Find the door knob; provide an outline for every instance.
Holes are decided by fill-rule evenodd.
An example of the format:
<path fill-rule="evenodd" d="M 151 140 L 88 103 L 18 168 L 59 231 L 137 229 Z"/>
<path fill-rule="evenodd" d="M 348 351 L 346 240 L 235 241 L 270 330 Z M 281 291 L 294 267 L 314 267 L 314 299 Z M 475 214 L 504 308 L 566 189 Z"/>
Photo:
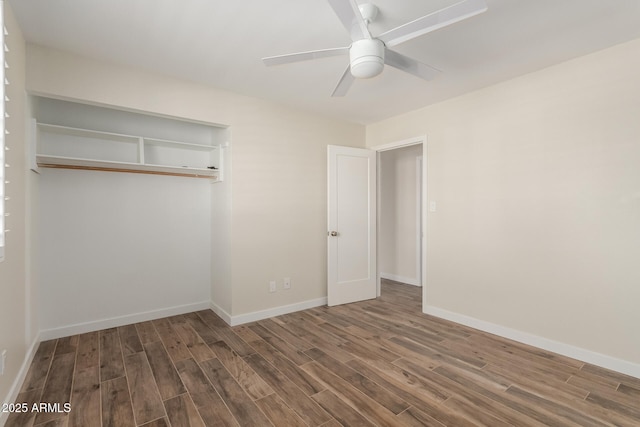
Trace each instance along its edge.
<path fill-rule="evenodd" d="M 338 236 L 338 232 L 336 231 L 332 231 L 328 233 L 330 236 L 334 237 Z"/>

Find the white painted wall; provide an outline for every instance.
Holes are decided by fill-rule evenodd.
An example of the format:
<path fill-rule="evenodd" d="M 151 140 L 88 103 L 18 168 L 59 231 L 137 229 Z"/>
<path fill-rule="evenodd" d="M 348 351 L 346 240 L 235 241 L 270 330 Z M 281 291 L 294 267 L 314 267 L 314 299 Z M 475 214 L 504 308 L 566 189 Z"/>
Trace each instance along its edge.
<path fill-rule="evenodd" d="M 230 318 L 283 306 L 322 301 L 326 296 L 326 145 L 364 146 L 364 127 L 286 108 L 268 102 L 133 69 L 96 61 L 41 47 L 29 45 L 27 51 L 27 87 L 34 93 L 73 99 L 207 122 L 228 124 L 231 131 L 231 175 L 227 190 L 216 187 L 212 201 L 212 255 L 221 255 L 211 264 L 213 269 L 211 291 L 213 303 Z M 284 276 L 292 278 L 292 290 L 268 293 L 268 280 L 277 279 L 280 290 Z M 225 200 L 222 205 L 217 204 L 218 197 Z"/>
<path fill-rule="evenodd" d="M 636 40 L 366 127 L 368 147 L 427 133 L 429 141 L 428 177 L 429 199 L 438 201 L 438 212 L 428 214 L 426 307 L 515 330 L 566 346 L 587 350 L 593 356 L 602 355 L 613 365 L 640 376 L 640 341 L 638 337 L 640 284 L 640 166 L 640 40 Z"/>
<path fill-rule="evenodd" d="M 422 144 L 380 152 L 380 210 L 379 261 L 379 270 L 382 277 L 417 286 L 421 285 L 419 265 L 419 251 L 417 238 L 419 234 L 418 211 L 419 204 L 417 158 L 422 156 Z"/>
<path fill-rule="evenodd" d="M 6 364 L 4 374 L 0 378 L 0 404 L 13 401 L 22 380 L 21 375 L 27 373 L 22 368 L 30 348 L 36 337 L 29 325 L 31 306 L 27 298 L 28 284 L 27 264 L 29 256 L 27 252 L 30 215 L 26 207 L 28 203 L 28 173 L 25 167 L 25 117 L 24 113 L 25 105 L 25 42 L 8 3 L 4 2 L 5 25 L 9 34 L 5 39 L 9 51 L 5 53 L 10 68 L 6 70 L 6 76 L 10 83 L 6 88 L 6 93 L 11 101 L 5 105 L 10 116 L 5 121 L 6 127 L 11 133 L 5 137 L 6 145 L 11 150 L 6 153 L 6 162 L 11 165 L 6 170 L 6 179 L 11 182 L 6 187 L 6 195 L 10 197 L 6 202 L 5 207 L 10 216 L 6 218 L 6 228 L 11 230 L 6 236 L 6 244 L 5 259 L 0 264 L 0 351 L 7 350 Z M 9 414 L 0 412 L 0 426 Z"/>
<path fill-rule="evenodd" d="M 218 314 L 232 313 L 232 300 L 231 255 L 232 207 L 231 191 L 233 176 L 232 164 L 233 150 L 233 143 L 223 150 L 223 161 L 224 181 L 211 186 L 211 241 L 210 272 L 211 276 L 210 293 L 211 305 Z M 231 320 L 225 317 L 226 322 Z"/>
<path fill-rule="evenodd" d="M 64 170 L 41 168 L 39 210 L 39 275 L 41 283 L 40 317 L 43 331 L 62 328 L 61 335 L 67 335 L 69 326 L 86 324 L 87 329 L 96 328 L 92 323 L 123 318 L 117 323 L 128 323 L 128 316 L 196 304 L 207 307 L 210 296 L 210 271 L 209 264 L 211 248 L 210 215 L 210 183 L 203 179 L 90 171 Z"/>

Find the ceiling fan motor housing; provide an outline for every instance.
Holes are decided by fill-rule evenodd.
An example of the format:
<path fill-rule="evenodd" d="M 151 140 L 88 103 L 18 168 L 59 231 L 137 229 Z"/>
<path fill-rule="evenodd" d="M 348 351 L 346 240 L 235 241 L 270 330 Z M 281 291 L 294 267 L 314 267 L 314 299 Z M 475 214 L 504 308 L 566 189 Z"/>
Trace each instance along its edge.
<path fill-rule="evenodd" d="M 383 71 L 384 65 L 384 57 L 385 47 L 383 42 L 377 39 L 364 39 L 353 42 L 349 52 L 350 56 L 350 73 L 356 78 L 371 78 L 377 76 Z"/>

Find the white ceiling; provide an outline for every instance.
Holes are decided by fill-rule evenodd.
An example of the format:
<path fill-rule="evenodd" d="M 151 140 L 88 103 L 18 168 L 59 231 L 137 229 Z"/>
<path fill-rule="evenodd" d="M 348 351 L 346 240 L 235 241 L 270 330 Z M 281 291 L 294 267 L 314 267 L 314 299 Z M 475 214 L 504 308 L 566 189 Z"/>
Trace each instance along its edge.
<path fill-rule="evenodd" d="M 640 37 L 640 0 L 486 0 L 489 9 L 485 13 L 394 47 L 398 51 L 443 71 L 435 80 L 427 82 L 387 66 L 377 78 L 356 81 L 344 98 L 333 98 L 329 96 L 348 64 L 348 57 L 336 57 L 266 68 L 261 61 L 262 57 L 309 50 L 350 45 L 350 38 L 326 0 L 9 0 L 27 41 L 95 58 L 125 64 L 251 96 L 267 99 L 299 108 L 360 123 L 369 123 L 409 111 L 629 40 Z M 454 3 L 460 0 L 373 0 L 380 10 L 379 17 L 369 28 L 374 35 Z"/>

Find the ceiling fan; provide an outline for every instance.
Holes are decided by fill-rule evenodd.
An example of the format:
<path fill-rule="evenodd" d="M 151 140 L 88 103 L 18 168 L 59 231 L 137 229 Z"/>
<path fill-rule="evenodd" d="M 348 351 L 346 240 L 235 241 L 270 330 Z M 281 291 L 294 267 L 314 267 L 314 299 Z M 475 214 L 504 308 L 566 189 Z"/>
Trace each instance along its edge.
<path fill-rule="evenodd" d="M 390 49 L 391 47 L 481 13 L 488 9 L 484 0 L 464 0 L 373 37 L 369 31 L 368 24 L 377 17 L 378 8 L 369 2 L 358 6 L 355 0 L 327 0 L 345 28 L 349 31 L 353 42 L 350 46 L 303 52 L 262 58 L 265 65 L 271 66 L 333 56 L 349 54 L 350 63 L 331 95 L 335 97 L 344 96 L 356 78 L 370 78 L 379 75 L 386 64 L 426 80 L 432 80 L 440 71 Z"/>

